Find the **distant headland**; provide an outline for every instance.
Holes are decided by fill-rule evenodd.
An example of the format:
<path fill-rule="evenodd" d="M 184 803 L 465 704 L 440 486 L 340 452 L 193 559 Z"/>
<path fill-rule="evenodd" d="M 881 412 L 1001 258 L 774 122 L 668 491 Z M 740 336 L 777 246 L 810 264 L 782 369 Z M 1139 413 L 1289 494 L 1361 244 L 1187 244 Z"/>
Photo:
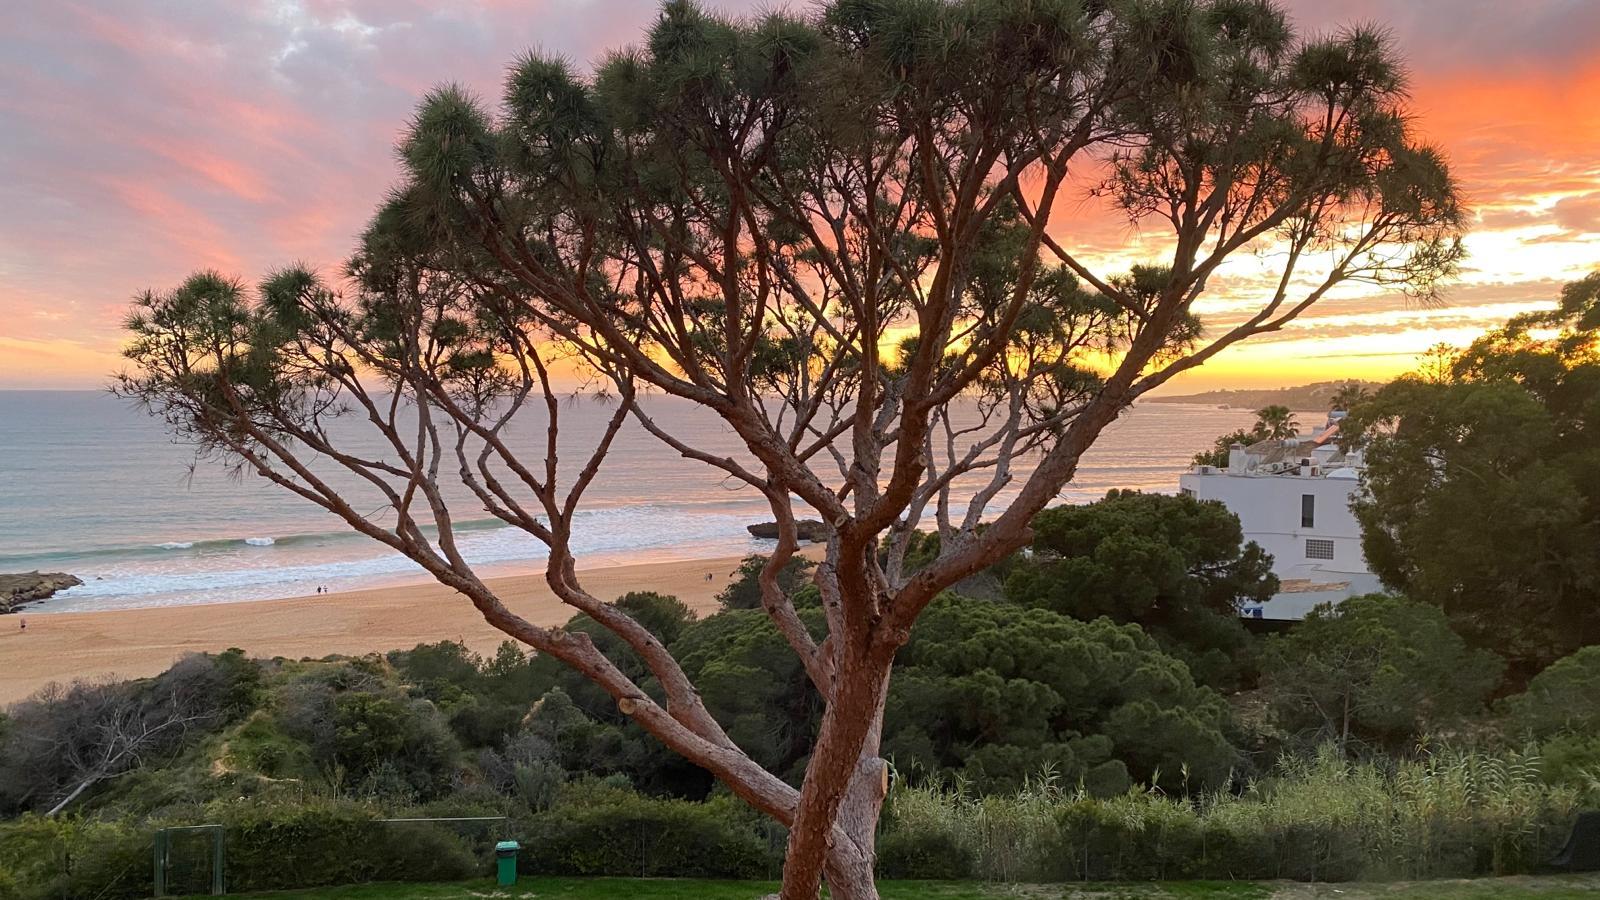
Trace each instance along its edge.
<path fill-rule="evenodd" d="M 1384 383 L 1354 379 L 1320 382 L 1292 387 L 1265 389 L 1214 390 L 1201 393 L 1175 396 L 1153 396 L 1145 398 L 1148 402 L 1165 403 L 1200 404 L 1239 409 L 1258 409 L 1271 405 L 1281 405 L 1297 411 L 1328 410 L 1332 396 L 1349 385 L 1356 385 L 1370 393 L 1382 387 Z"/>

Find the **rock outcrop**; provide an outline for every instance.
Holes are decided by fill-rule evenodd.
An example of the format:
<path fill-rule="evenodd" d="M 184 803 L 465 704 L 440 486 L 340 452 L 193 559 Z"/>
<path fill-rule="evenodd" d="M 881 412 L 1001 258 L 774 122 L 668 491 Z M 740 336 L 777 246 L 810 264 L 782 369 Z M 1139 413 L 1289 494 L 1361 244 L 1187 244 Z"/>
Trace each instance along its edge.
<path fill-rule="evenodd" d="M 824 523 L 816 520 L 802 519 L 795 522 L 798 540 L 810 542 L 821 542 L 827 540 L 827 530 Z M 776 540 L 780 534 L 777 522 L 765 522 L 748 526 L 747 529 L 755 538 Z"/>
<path fill-rule="evenodd" d="M 16 613 L 24 604 L 48 598 L 58 591 L 82 584 L 80 578 L 64 573 L 42 573 L 36 572 L 9 574 L 0 574 L 0 614 Z"/>

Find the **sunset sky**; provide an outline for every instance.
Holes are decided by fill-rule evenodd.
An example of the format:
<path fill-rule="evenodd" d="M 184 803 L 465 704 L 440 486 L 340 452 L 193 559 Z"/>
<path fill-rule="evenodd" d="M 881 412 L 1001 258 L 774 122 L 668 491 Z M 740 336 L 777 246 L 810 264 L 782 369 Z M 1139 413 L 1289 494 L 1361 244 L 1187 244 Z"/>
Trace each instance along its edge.
<path fill-rule="evenodd" d="M 656 11 L 654 0 L 63 0 L 5 0 L 0 12 L 0 388 L 98 387 L 118 368 L 119 320 L 134 292 L 172 286 L 195 268 L 212 267 L 251 278 L 293 260 L 333 271 L 397 172 L 391 147 L 420 93 L 442 81 L 458 81 L 494 100 L 507 63 L 531 46 L 583 61 L 636 40 Z M 1342 377 L 1384 378 L 1410 368 L 1419 352 L 1440 340 L 1459 344 L 1519 311 L 1550 302 L 1561 284 L 1600 265 L 1600 1 L 1563 0 L 1288 0 L 1298 27 L 1306 34 L 1357 21 L 1387 25 L 1412 65 L 1412 108 L 1423 134 L 1446 150 L 1476 215 L 1465 269 L 1439 308 L 1362 289 L 1318 306 L 1294 328 L 1224 354 L 1175 387 L 1271 386 Z M 1084 233 L 1106 259 L 1139 259 L 1140 236 L 1114 221 Z M 1247 278 L 1214 287 L 1205 310 L 1218 323 L 1252 298 Z M 754 0 L 721 0 L 712 6 L 736 13 L 776 5 Z"/>

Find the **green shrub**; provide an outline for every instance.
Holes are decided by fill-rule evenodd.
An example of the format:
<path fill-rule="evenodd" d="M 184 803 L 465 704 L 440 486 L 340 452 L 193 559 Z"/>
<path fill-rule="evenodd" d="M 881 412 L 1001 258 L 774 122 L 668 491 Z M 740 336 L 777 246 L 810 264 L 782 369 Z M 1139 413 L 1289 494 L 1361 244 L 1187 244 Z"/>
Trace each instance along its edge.
<path fill-rule="evenodd" d="M 732 797 L 721 797 L 702 803 L 645 797 L 628 791 L 606 790 L 568 793 L 557 805 L 521 824 L 519 868 L 527 874 L 600 875 L 655 877 L 750 878 L 768 875 L 773 867 L 768 844 L 754 814 Z"/>
<path fill-rule="evenodd" d="M 17 886 L 16 880 L 4 869 L 0 869 L 0 900 L 22 900 L 22 895 Z"/>
<path fill-rule="evenodd" d="M 1393 596 L 1373 594 L 1349 598 L 1338 605 L 1320 604 L 1295 628 L 1268 641 L 1264 658 L 1263 689 L 1284 731 L 1344 743 L 1353 740 L 1391 749 L 1413 746 L 1419 736 L 1483 713 L 1485 700 L 1499 682 L 1504 663 L 1492 653 L 1471 647 L 1451 629 L 1449 620 L 1437 607 Z"/>
<path fill-rule="evenodd" d="M 1545 741 L 1538 746 L 1544 762 L 1540 770 L 1546 783 L 1553 785 L 1566 785 L 1585 790 L 1592 794 L 1600 792 L 1600 733 L 1562 735 Z"/>
<path fill-rule="evenodd" d="M 1525 692 L 1507 699 L 1504 706 L 1514 728 L 1542 738 L 1561 733 L 1592 734 L 1600 731 L 1600 644 L 1584 648 L 1555 662 L 1531 680 Z"/>
<path fill-rule="evenodd" d="M 315 800 L 294 804 L 252 803 L 232 805 L 224 811 L 230 889 L 240 891 L 287 889 L 383 880 L 406 882 L 459 880 L 481 871 L 479 861 L 460 838 L 440 826 L 423 823 L 382 824 L 372 809 L 356 804 Z"/>
<path fill-rule="evenodd" d="M 883 878 L 960 880 L 970 877 L 973 864 L 971 849 L 960 843 L 954 834 L 940 830 L 916 831 L 897 830 L 886 832 L 877 844 L 877 872 Z"/>
<path fill-rule="evenodd" d="M 1184 663 L 1165 653 L 1136 625 L 1118 625 L 1103 617 L 1087 623 L 1051 611 L 945 595 L 929 605 L 899 656 L 884 715 L 883 754 L 908 773 L 959 773 L 977 792 L 1015 792 L 1028 777 L 1047 767 L 1071 784 L 1092 779 L 1099 791 L 1116 782 L 1119 771 L 1160 782 L 1165 790 L 1184 790 L 1225 784 L 1241 758 L 1227 738 L 1230 711 L 1220 694 L 1196 683 Z"/>
<path fill-rule="evenodd" d="M 20 897 L 56 900 L 141 898 L 149 895 L 151 888 L 151 846 L 148 833 L 128 823 L 74 818 L 49 819 L 31 815 L 0 826 L 0 869 L 8 872 Z"/>

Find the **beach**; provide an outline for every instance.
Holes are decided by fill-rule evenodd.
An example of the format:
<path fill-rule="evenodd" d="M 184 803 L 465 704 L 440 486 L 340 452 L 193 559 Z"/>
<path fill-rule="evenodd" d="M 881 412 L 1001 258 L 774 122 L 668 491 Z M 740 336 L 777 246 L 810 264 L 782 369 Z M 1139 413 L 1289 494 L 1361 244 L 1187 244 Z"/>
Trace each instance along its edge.
<path fill-rule="evenodd" d="M 161 422 L 101 392 L 0 392 L 0 499 L 0 572 L 65 572 L 83 583 L 25 608 L 26 634 L 17 616 L 0 616 L 0 705 L 19 700 L 51 681 L 156 675 L 184 653 L 240 648 L 255 656 L 315 657 L 408 649 L 420 643 L 457 639 L 478 652 L 492 652 L 504 639 L 461 597 L 432 583 L 410 562 L 261 479 L 236 479 L 209 462 L 191 470 L 194 449 L 173 442 Z M 753 539 L 746 526 L 772 518 L 769 504 L 756 492 L 731 490 L 714 468 L 665 452 L 656 437 L 626 425 L 574 520 L 572 542 L 590 591 L 605 600 L 634 589 L 672 593 L 703 613 L 745 554 L 770 552 L 771 542 Z M 1060 497 L 1062 502 L 1092 502 L 1114 488 L 1170 492 L 1195 452 L 1254 419 L 1252 412 L 1177 404 L 1137 404 L 1110 426 Z M 561 624 L 571 616 L 542 582 L 544 547 L 522 530 L 490 518 L 471 519 L 474 500 L 459 497 L 458 544 L 513 610 L 542 625 Z M 697 446 L 738 458 L 738 441 L 717 418 L 692 405 L 661 397 L 645 400 L 658 419 L 670 419 Z M 585 403 L 565 412 L 574 447 L 591 446 L 609 421 L 606 405 Z M 516 438 L 534 441 L 542 424 L 535 409 Z M 341 436 L 361 447 L 357 423 L 340 420 Z M 1024 459 L 1015 470 L 1020 480 L 1032 464 Z M 1003 491 L 993 508 L 1009 502 Z"/>
<path fill-rule="evenodd" d="M 488 625 L 465 597 L 434 582 L 274 600 L 0 617 L 0 706 L 21 700 L 51 682 L 69 682 L 76 679 L 133 678 L 158 674 L 184 654 L 239 648 L 256 657 L 318 658 L 330 655 L 356 655 L 410 648 L 422 642 L 457 641 L 480 653 L 491 653 L 507 636 Z M 702 616 L 716 607 L 715 595 L 727 585 L 740 556 L 589 568 L 581 572 L 583 587 L 606 601 L 630 591 L 646 590 L 675 595 Z M 539 625 L 557 625 L 569 619 L 575 611 L 555 598 L 539 571 L 487 580 L 510 609 Z"/>

